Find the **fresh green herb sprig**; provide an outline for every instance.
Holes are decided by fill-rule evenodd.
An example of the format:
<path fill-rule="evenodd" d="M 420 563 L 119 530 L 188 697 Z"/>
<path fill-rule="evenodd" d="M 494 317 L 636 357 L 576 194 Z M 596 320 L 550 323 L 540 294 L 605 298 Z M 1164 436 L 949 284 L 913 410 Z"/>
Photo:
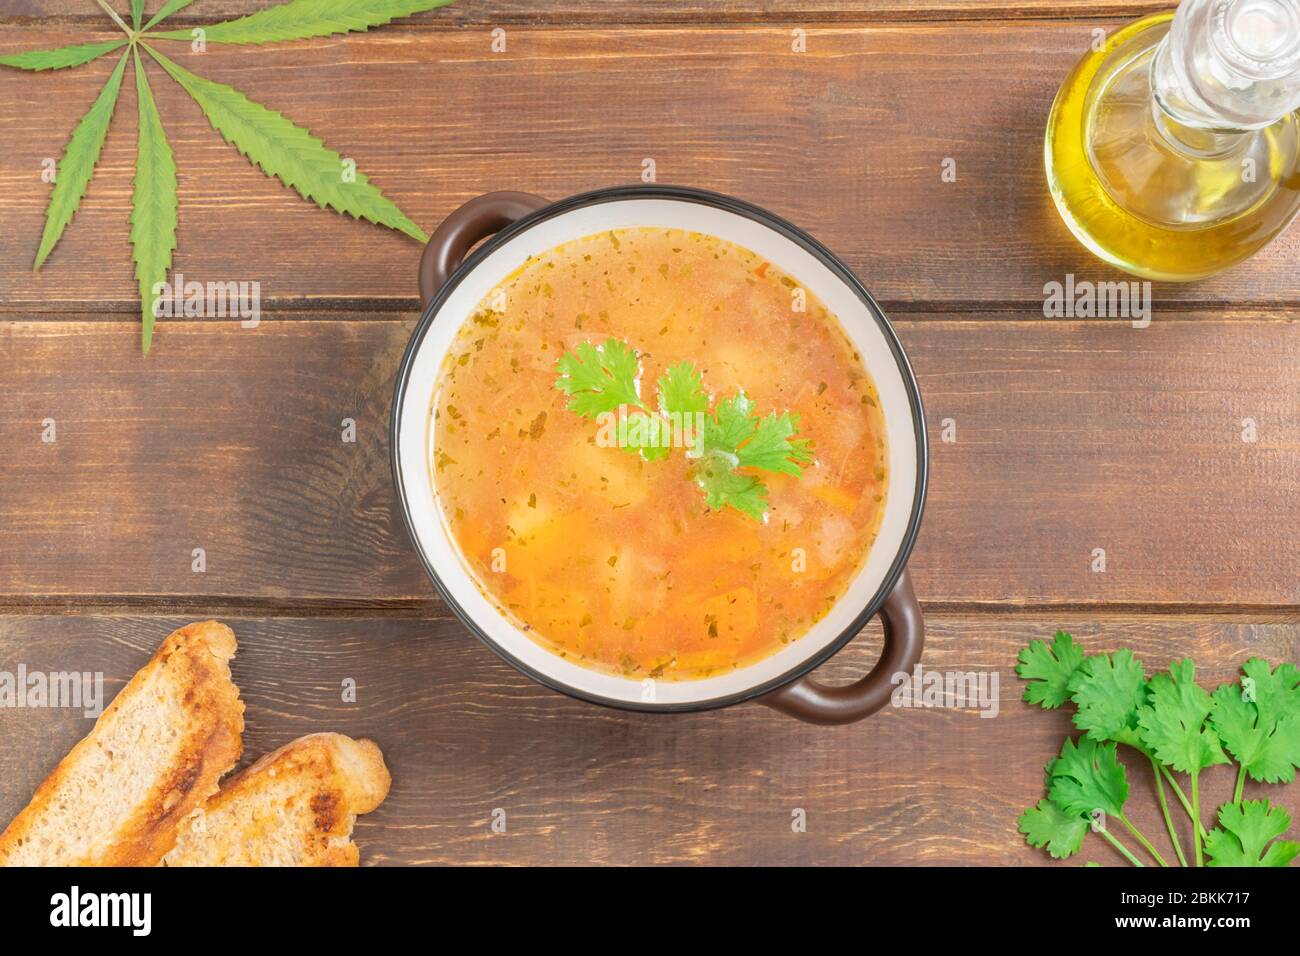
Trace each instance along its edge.
<path fill-rule="evenodd" d="M 1048 710 L 1075 703 L 1074 725 L 1085 733 L 1079 740 L 1067 739 L 1059 756 L 1048 763 L 1046 774 L 1048 796 L 1019 817 L 1019 829 L 1030 845 L 1046 849 L 1053 858 L 1065 859 L 1079 852 L 1089 831 L 1098 833 L 1134 865 L 1144 865 L 1105 824 L 1117 819 L 1160 866 L 1168 865 L 1156 849 L 1133 825 L 1124 811 L 1129 792 L 1125 768 L 1117 759 L 1118 744 L 1138 750 L 1152 766 L 1160 809 L 1180 865 L 1189 865 L 1165 800 L 1168 785 L 1193 823 L 1193 858 L 1196 866 L 1287 866 L 1300 852 L 1300 843 L 1281 839 L 1292 823 L 1286 810 L 1265 800 L 1242 801 L 1245 776 L 1266 783 L 1292 782 L 1300 765 L 1300 670 L 1288 663 L 1273 669 L 1261 658 L 1247 661 L 1240 684 L 1223 684 L 1210 695 L 1196 683 L 1192 661 L 1175 661 L 1168 670 L 1148 677 L 1140 661 L 1126 648 L 1111 654 L 1086 655 L 1069 633 L 1059 631 L 1050 643 L 1036 639 L 1020 652 L 1017 672 L 1027 683 L 1023 698 Z M 1200 772 L 1208 767 L 1229 762 L 1229 753 L 1240 765 L 1232 801 L 1218 808 L 1219 827 L 1207 831 L 1201 822 Z M 1187 775 L 1191 797 L 1181 788 L 1175 773 Z"/>
<path fill-rule="evenodd" d="M 317 205 L 392 228 L 425 243 L 429 237 L 359 171 L 311 133 L 231 87 L 198 76 L 161 54 L 146 40 L 197 41 L 197 30 L 154 31 L 159 24 L 195 0 L 169 0 L 143 25 L 145 0 L 131 0 L 130 26 L 105 0 L 94 0 L 124 34 L 124 38 L 0 56 L 0 65 L 34 72 L 77 68 L 126 47 L 101 91 L 73 131 L 57 168 L 34 268 L 39 271 L 77 212 L 97 166 L 129 61 L 134 69 L 139 114 L 136 173 L 133 185 L 130 239 L 141 298 L 142 352 L 150 351 L 157 302 L 177 245 L 178 206 L 176 166 L 139 52 L 143 48 L 199 105 L 212 127 L 254 165 Z M 363 30 L 448 4 L 450 0 L 290 0 L 252 14 L 201 28 L 203 43 L 256 44 L 321 37 Z"/>
<path fill-rule="evenodd" d="M 719 511 L 729 506 L 757 520 L 764 520 L 769 510 L 767 486 L 754 471 L 800 476 L 813 457 L 811 441 L 797 437 L 798 417 L 788 411 L 760 416 L 743 390 L 718 401 L 711 412 L 700 372 L 689 361 L 670 366 L 657 382 L 657 407 L 648 406 L 640 394 L 640 360 L 634 348 L 612 337 L 601 344 L 582 342 L 556 362 L 558 376 L 555 387 L 569 396 L 568 409 L 591 419 L 631 412 L 620 424 L 617 445 L 650 461 L 666 458 L 671 446 L 659 438 L 686 421 L 691 441 L 686 453 L 693 461 L 692 476 L 703 491 L 708 508 Z"/>
<path fill-rule="evenodd" d="M 1300 764 L 1300 669 L 1289 663 L 1282 664 L 1272 671 L 1264 660 L 1252 659 L 1244 664 L 1241 685 L 1223 685 L 1214 691 L 1211 724 L 1226 749 L 1240 764 L 1233 801 L 1240 801 L 1246 775 L 1262 783 L 1291 783 Z"/>

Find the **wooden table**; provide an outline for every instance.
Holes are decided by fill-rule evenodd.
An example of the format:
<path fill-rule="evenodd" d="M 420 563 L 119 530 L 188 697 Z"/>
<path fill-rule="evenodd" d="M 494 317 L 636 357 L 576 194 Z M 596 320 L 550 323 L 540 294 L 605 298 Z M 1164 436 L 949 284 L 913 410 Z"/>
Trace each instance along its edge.
<path fill-rule="evenodd" d="M 1001 712 L 992 720 L 968 710 L 890 710 L 854 727 L 811 728 L 754 705 L 677 718 L 631 715 L 579 703 L 534 685 L 481 646 L 441 605 L 411 550 L 394 501 L 386 437 L 394 370 L 417 317 L 414 241 L 316 209 L 253 169 L 215 134 L 176 85 L 150 70 L 180 171 L 182 224 L 176 266 L 192 279 L 260 281 L 264 321 L 253 331 L 224 320 L 165 321 L 142 359 L 127 229 L 135 136 L 134 90 L 126 88 L 88 199 L 41 275 L 30 273 L 49 187 L 39 177 L 111 68 L 108 61 L 60 74 L 0 73 L 0 668 L 102 671 L 112 694 L 175 625 L 212 616 L 232 624 L 241 642 L 233 670 L 246 704 L 248 759 L 305 732 L 333 729 L 379 741 L 395 777 L 391 798 L 356 827 L 365 863 L 670 863 L 1033 864 L 1050 862 L 1016 834 L 1016 815 L 1042 796 L 1042 767 L 1070 728 L 1068 716 L 1024 706 L 1013 661 L 1026 641 L 1069 628 L 1093 651 L 1131 645 L 1152 669 L 1192 655 L 1206 684 L 1231 679 L 1247 657 L 1300 658 L 1300 282 L 1298 229 L 1243 266 L 1204 284 L 1156 286 L 1154 324 L 1043 319 L 1046 281 L 1122 279 L 1076 245 L 1051 208 L 1040 165 L 1043 124 L 1057 85 L 1099 28 L 1165 6 L 1140 0 L 698 0 L 462 2 L 364 35 L 176 57 L 293 117 L 357 164 L 426 229 L 477 193 L 506 187 L 557 197 L 640 178 L 643 159 L 654 158 L 659 180 L 732 192 L 805 226 L 854 267 L 891 315 L 920 377 L 934 452 L 929 505 L 911 570 L 928 617 L 927 667 L 998 673 Z M 71 710 L 0 710 L 0 823 L 9 818 L 91 722 Z M 10 0 L 0 18 L 0 52 L 110 35 L 90 0 Z M 859 675 L 879 651 L 873 626 L 825 668 L 831 679 Z M 267 0 L 201 0 L 177 19 L 195 25 L 267 6 Z M 1141 765 L 1128 759 L 1144 830 L 1163 838 Z M 1123 862 L 1093 837 L 1086 858 Z M 1214 772 L 1206 788 L 1226 800 L 1229 775 Z M 490 52 L 492 28 L 506 29 L 507 52 Z M 792 29 L 807 30 L 807 53 L 791 53 Z M 357 442 L 340 441 L 342 419 L 356 420 Z M 41 442 L 43 419 L 57 421 L 57 443 Z M 1257 421 L 1258 441 L 1242 442 L 1243 418 Z M 205 549 L 206 572 L 192 572 L 192 549 Z M 944 159 L 956 160 L 956 182 L 940 180 Z M 808 832 L 792 832 L 794 810 L 806 811 Z M 506 833 L 489 826 L 495 808 L 506 810 Z M 341 702 L 346 679 L 357 681 L 357 702 Z M 1092 571 L 1095 548 L 1106 549 L 1106 572 Z M 1295 792 L 1269 788 L 1295 811 Z"/>

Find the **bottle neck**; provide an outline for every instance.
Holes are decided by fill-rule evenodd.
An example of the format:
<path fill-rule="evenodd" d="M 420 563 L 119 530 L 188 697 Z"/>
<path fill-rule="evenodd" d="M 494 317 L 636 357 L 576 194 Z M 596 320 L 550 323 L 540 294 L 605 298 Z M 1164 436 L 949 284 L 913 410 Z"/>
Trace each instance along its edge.
<path fill-rule="evenodd" d="M 1246 132 L 1268 127 L 1300 106 L 1300 0 L 1183 0 L 1153 59 L 1150 76 L 1155 120 L 1164 135 L 1199 153 L 1222 155 Z"/>

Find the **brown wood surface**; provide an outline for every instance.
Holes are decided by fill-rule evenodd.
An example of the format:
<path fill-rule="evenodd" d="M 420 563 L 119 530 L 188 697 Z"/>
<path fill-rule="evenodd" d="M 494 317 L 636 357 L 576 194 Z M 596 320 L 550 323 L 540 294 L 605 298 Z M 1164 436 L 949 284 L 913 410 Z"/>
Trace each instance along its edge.
<path fill-rule="evenodd" d="M 553 198 L 640 178 L 643 158 L 655 159 L 658 180 L 716 189 L 757 202 L 806 228 L 844 258 L 887 306 L 900 309 L 1040 307 L 1047 281 L 1122 278 L 1081 249 L 1057 217 L 1044 185 L 1041 154 L 1043 124 L 1059 82 L 1091 41 L 1092 23 L 1031 22 L 832 26 L 816 32 L 805 55 L 789 53 L 789 34 L 779 27 L 522 28 L 502 56 L 490 54 L 485 31 L 428 32 L 389 28 L 364 35 L 268 49 L 212 46 L 202 57 L 176 51 L 177 57 L 209 77 L 232 84 L 311 129 L 359 166 L 419 223 L 431 230 L 453 207 L 484 191 L 519 188 Z M 260 280 L 265 303 L 294 307 L 413 308 L 418 244 L 388 230 L 319 210 L 255 170 L 218 136 L 175 83 L 149 68 L 180 169 L 181 227 L 176 267 L 195 280 Z M 41 181 L 42 160 L 60 156 L 67 135 L 112 68 L 107 59 L 75 71 L 36 75 L 0 69 L 0 186 L 6 197 L 6 228 L 0 238 L 0 304 L 45 313 L 135 309 L 136 294 L 126 234 L 135 146 L 133 92 L 127 89 L 83 208 L 39 276 L 30 275 L 49 187 Z M 1202 304 L 1292 303 L 1300 299 L 1300 234 L 1292 231 L 1241 268 L 1200 284 L 1156 287 L 1156 300 L 1173 308 Z M 72 34 L 0 29 L 0 51 L 67 41 Z M 956 159 L 957 182 L 940 182 L 943 159 Z"/>
<path fill-rule="evenodd" d="M 1300 661 L 1300 353 L 1295 230 L 1244 266 L 1202 284 L 1157 287 L 1153 326 L 1042 319 L 1045 281 L 1123 279 L 1076 246 L 1050 206 L 1041 171 L 1042 125 L 1059 81 L 1100 27 L 1165 4 L 1084 0 L 809 0 L 542 0 L 531 5 L 469 0 L 372 34 L 194 56 L 172 43 L 177 59 L 289 115 L 350 157 L 426 229 L 471 195 L 511 187 L 555 197 L 640 177 L 642 158 L 656 159 L 659 180 L 731 191 L 811 230 L 856 269 L 891 313 L 921 382 L 933 455 L 929 507 L 911 569 L 928 617 L 927 668 L 997 673 L 1001 711 L 993 720 L 962 710 L 889 710 L 856 727 L 811 728 L 752 704 L 710 714 L 658 717 L 603 710 L 540 688 L 497 659 L 445 611 L 418 566 L 396 513 L 386 443 L 393 374 L 415 319 L 415 242 L 313 208 L 246 165 L 159 70 L 149 69 L 181 171 L 180 269 L 192 280 L 260 280 L 265 314 L 256 331 L 227 322 L 165 322 L 141 359 L 127 231 L 134 146 L 134 91 L 128 83 L 87 201 L 41 275 L 30 274 L 49 188 L 39 177 L 110 70 L 109 61 L 59 74 L 0 73 L 0 669 L 101 671 L 111 696 L 175 625 L 212 615 L 233 625 L 241 642 L 233 672 L 248 706 L 247 759 L 307 732 L 331 729 L 378 740 L 394 772 L 392 796 L 356 829 L 365 863 L 1050 864 L 1015 833 L 1016 815 L 1042 797 L 1041 768 L 1070 730 L 1069 716 L 1023 705 L 1013 660 L 1026 641 L 1067 627 L 1093 651 L 1131 645 L 1152 669 L 1190 655 L 1207 687 L 1230 678 L 1248 657 Z M 0 824 L 8 819 L 91 722 L 77 711 L 0 709 Z M 92 38 L 104 20 L 90 0 L 8 0 L 0 12 L 0 53 Z M 1127 754 L 1137 824 L 1164 850 L 1147 768 Z M 861 675 L 879 653 L 875 626 L 822 669 L 832 682 Z M 259 9 L 270 0 L 200 0 L 176 22 L 190 26 Z M 1232 783 L 1222 767 L 1206 782 L 1207 804 L 1226 798 Z M 1300 787 L 1259 790 L 1300 816 Z M 509 26 L 508 54 L 488 52 L 488 29 Z M 788 52 L 792 27 L 808 26 L 809 53 Z M 1123 862 L 1093 836 L 1082 858 Z M 943 158 L 957 159 L 957 183 L 939 181 Z M 342 418 L 357 420 L 357 443 L 340 441 Z M 190 571 L 192 548 L 206 549 L 207 572 Z M 43 419 L 56 419 L 57 442 L 40 442 Z M 493 809 L 507 812 L 507 833 L 490 832 Z M 357 703 L 341 702 L 344 679 L 358 681 Z M 1106 573 L 1090 570 L 1093 548 L 1106 549 Z M 791 832 L 793 810 L 807 811 L 807 833 Z M 1257 422 L 1258 442 L 1241 441 L 1245 418 Z"/>
<path fill-rule="evenodd" d="M 998 716 L 984 719 L 976 710 L 888 710 L 863 724 L 831 730 L 806 726 L 756 704 L 684 716 L 640 715 L 595 708 L 544 689 L 515 672 L 451 620 L 223 618 L 241 641 L 232 670 L 246 704 L 245 762 L 301 734 L 328 728 L 370 737 L 382 745 L 395 782 L 389 800 L 357 824 L 363 864 L 416 863 L 1040 864 L 1052 861 L 1024 845 L 1015 828 L 1019 812 L 1042 797 L 1042 767 L 1072 728 L 1066 711 L 1044 712 L 1019 700 L 1024 687 L 1012 670 L 1020 646 L 1061 626 L 1097 651 L 1129 645 L 1152 668 L 1167 666 L 1172 655 L 1194 657 L 1206 686 L 1233 679 L 1241 662 L 1257 655 L 1277 660 L 1300 656 L 1300 622 L 1248 623 L 1201 617 L 930 615 L 926 667 L 998 674 Z M 101 671 L 110 694 L 143 663 L 166 632 L 189 618 L 94 616 L 13 616 L 0 619 L 0 660 L 22 660 L 30 669 Z M 0 817 L 8 818 L 91 722 L 78 711 L 0 710 L 0 740 L 29 742 L 0 749 Z M 1169 843 L 1152 794 L 1149 764 L 1126 750 L 1133 819 L 1163 853 Z M 830 679 L 849 679 L 869 667 L 879 648 L 875 629 L 859 637 L 826 668 Z M 1229 799 L 1233 781 L 1229 768 L 1215 768 L 1203 784 L 1207 803 Z M 1247 794 L 1267 794 L 1300 817 L 1300 788 L 1251 787 Z M 1083 857 L 1112 866 L 1124 862 L 1096 836 L 1087 838 Z M 340 704 L 342 681 L 356 680 L 356 704 Z M 506 812 L 506 833 L 492 833 L 488 823 L 498 807 Z M 807 814 L 807 833 L 793 833 L 790 814 L 800 808 Z M 1182 814 L 1176 817 L 1190 850 L 1190 831 Z"/>
<path fill-rule="evenodd" d="M 635 0 L 499 0 L 459 0 L 451 5 L 410 18 L 404 22 L 433 28 L 478 25 L 555 23 L 578 26 L 596 23 L 727 22 L 778 21 L 792 24 L 832 21 L 945 20 L 1079 16 L 1136 16 L 1169 8 L 1173 0 L 944 0 Z M 24 21 L 53 18 L 77 21 L 103 19 L 103 14 L 91 0 L 6 0 L 0 20 Z M 228 17 L 242 16 L 275 5 L 279 0 L 202 0 L 168 19 L 168 24 L 187 26 L 209 24 Z M 151 1 L 145 5 L 150 16 L 162 3 Z"/>
<path fill-rule="evenodd" d="M 434 596 L 408 544 L 392 490 L 387 435 L 392 379 L 415 319 L 284 318 L 271 314 L 253 331 L 225 322 L 162 323 L 150 358 L 140 359 L 135 328 L 126 322 L 10 322 L 0 327 L 0 363 L 10 370 L 0 443 L 9 454 L 0 478 L 0 604 L 78 600 L 268 600 L 283 604 L 427 606 Z M 1263 314 L 1186 314 L 1159 319 L 1142 331 L 1124 322 L 1058 322 L 1030 316 L 905 316 L 896 323 L 922 386 L 933 452 L 933 472 L 924 530 L 912 565 L 919 594 L 940 605 L 1116 603 L 1187 606 L 1300 605 L 1300 458 L 1299 326 Z M 1257 421 L 1258 442 L 1242 442 L 1242 419 Z M 342 419 L 357 421 L 356 444 L 341 441 Z M 205 548 L 207 571 L 191 572 L 191 550 Z M 1107 572 L 1091 571 L 1093 548 L 1106 549 Z M 44 419 L 55 419 L 57 442 L 41 442 Z M 956 443 L 941 440 L 946 418 L 956 425 Z"/>

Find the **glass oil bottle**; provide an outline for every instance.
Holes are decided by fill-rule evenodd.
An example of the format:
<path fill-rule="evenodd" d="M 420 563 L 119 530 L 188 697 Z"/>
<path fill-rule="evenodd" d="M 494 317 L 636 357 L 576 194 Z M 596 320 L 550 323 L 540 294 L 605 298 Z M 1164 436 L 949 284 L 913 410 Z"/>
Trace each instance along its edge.
<path fill-rule="evenodd" d="M 1050 115 L 1045 142 L 1046 177 L 1058 210 L 1076 237 L 1100 258 L 1131 273 L 1153 280 L 1183 281 L 1203 278 L 1244 260 L 1277 236 L 1300 210 L 1300 129 L 1295 111 L 1300 105 L 1300 0 L 1184 0 L 1175 13 L 1145 17 L 1112 34 L 1077 65 L 1059 91 Z"/>

